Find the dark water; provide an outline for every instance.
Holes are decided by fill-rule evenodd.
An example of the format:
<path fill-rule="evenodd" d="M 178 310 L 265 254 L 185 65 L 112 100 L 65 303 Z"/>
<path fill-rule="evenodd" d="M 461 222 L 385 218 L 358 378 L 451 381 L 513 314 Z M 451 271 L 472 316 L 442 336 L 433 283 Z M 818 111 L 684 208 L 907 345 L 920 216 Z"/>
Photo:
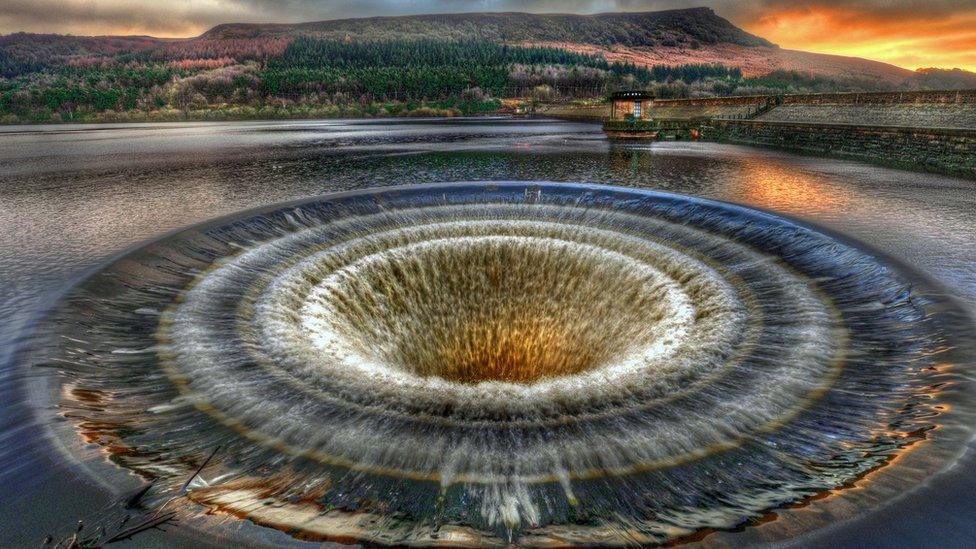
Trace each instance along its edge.
<path fill-rule="evenodd" d="M 2 431 L 0 546 L 36 545 L 47 533 L 63 533 L 77 518 L 112 502 L 104 489 L 72 467 L 32 421 L 18 384 L 24 373 L 7 365 L 23 329 L 52 296 L 79 274 L 127 248 L 171 230 L 242 209 L 334 191 L 385 185 L 468 180 L 529 180 L 582 181 L 645 187 L 730 201 L 797 217 L 864 243 L 925 273 L 970 309 L 976 304 L 976 195 L 973 182 L 738 147 L 696 143 L 610 146 L 594 124 L 504 120 L 344 122 L 339 121 L 9 128 L 0 132 L 0 364 L 4 364 Z M 976 467 L 968 454 L 923 486 L 897 497 L 878 511 L 799 539 L 804 543 L 845 541 L 895 547 L 909 545 L 966 546 L 976 542 L 976 523 L 970 495 L 976 491 Z M 164 543 L 170 537 L 139 537 L 140 543 Z"/>

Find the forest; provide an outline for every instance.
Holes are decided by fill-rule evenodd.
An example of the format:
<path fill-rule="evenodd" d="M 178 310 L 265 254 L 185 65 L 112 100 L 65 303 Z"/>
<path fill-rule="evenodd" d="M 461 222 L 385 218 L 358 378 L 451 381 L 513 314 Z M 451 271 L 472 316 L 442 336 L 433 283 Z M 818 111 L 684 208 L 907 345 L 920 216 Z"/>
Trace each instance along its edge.
<path fill-rule="evenodd" d="M 677 80 L 694 81 L 709 77 L 740 79 L 741 72 L 718 65 L 689 65 L 674 67 L 639 67 L 631 64 L 609 63 L 601 57 L 581 54 L 550 47 L 517 47 L 481 41 L 444 42 L 426 39 L 406 41 L 360 42 L 298 38 L 287 47 L 280 58 L 271 60 L 259 75 L 265 94 L 273 96 L 299 97 L 309 93 L 340 93 L 372 99 L 413 101 L 459 97 L 467 90 L 476 88 L 491 97 L 529 97 L 538 86 L 547 86 L 556 94 L 577 97 L 600 96 L 610 90 L 625 87 L 645 87 L 652 83 Z"/>
<path fill-rule="evenodd" d="M 122 37 L 106 45 L 81 36 L 69 44 L 52 40 L 49 47 L 18 48 L 18 41 L 0 37 L 0 122 L 58 122 L 383 116 L 410 115 L 466 115 L 498 112 L 504 99 L 516 99 L 526 104 L 557 99 L 597 99 L 619 89 L 652 89 L 658 97 L 681 97 L 791 91 L 826 91 L 846 85 L 797 74 L 773 74 L 760 80 L 743 78 L 740 69 L 706 64 L 649 67 L 608 61 L 601 56 L 578 53 L 554 47 L 508 45 L 482 40 L 395 39 L 366 41 L 298 36 L 294 38 L 228 39 L 157 43 Z"/>
<path fill-rule="evenodd" d="M 152 48 L 121 44 L 114 55 L 31 56 L 6 56 L 0 81 L 0 116 L 4 122 L 35 121 L 97 121 L 155 119 L 237 118 L 458 114 L 497 112 L 502 98 L 550 99 L 554 97 L 595 98 L 617 89 L 674 86 L 681 94 L 687 84 L 704 81 L 740 82 L 741 72 L 719 65 L 695 65 L 647 67 L 607 62 L 604 58 L 550 47 L 519 47 L 480 41 L 444 41 L 421 39 L 358 42 L 300 37 L 287 41 L 214 40 L 220 47 L 204 42 L 196 52 L 169 46 Z"/>

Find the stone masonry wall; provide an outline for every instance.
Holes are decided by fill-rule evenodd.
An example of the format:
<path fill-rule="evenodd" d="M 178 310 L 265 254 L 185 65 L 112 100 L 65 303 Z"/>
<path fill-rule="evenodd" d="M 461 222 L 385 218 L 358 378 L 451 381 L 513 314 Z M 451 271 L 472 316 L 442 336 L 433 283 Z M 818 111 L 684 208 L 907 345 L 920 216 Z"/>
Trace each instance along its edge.
<path fill-rule="evenodd" d="M 887 126 L 906 126 L 932 128 L 961 128 L 976 129 L 976 90 L 924 91 L 818 94 L 711 98 L 654 101 L 652 117 L 684 119 L 707 118 L 742 119 L 755 118 L 766 121 Z M 771 109 L 758 109 L 765 104 L 770 104 Z"/>
<path fill-rule="evenodd" d="M 752 120 L 713 120 L 703 128 L 701 137 L 708 140 L 770 147 L 815 155 L 864 161 L 908 169 L 941 173 L 976 179 L 976 130 L 864 126 L 837 124 L 824 124 L 773 122 Z"/>
<path fill-rule="evenodd" d="M 655 99 L 653 107 L 705 106 L 756 106 L 764 104 L 770 99 L 770 96 L 735 96 L 731 97 L 717 97 L 686 99 Z"/>
<path fill-rule="evenodd" d="M 866 103 L 833 103 L 811 104 L 784 103 L 757 117 L 758 120 L 768 121 L 889 126 L 902 126 L 936 128 L 976 128 L 976 104 L 958 103 L 902 103 L 888 104 Z"/>
<path fill-rule="evenodd" d="M 650 117 L 657 119 L 683 119 L 708 118 L 741 119 L 751 118 L 759 106 L 755 104 L 731 104 L 709 105 L 663 105 L 656 102 L 651 106 Z"/>
<path fill-rule="evenodd" d="M 872 104 L 881 105 L 923 103 L 965 103 L 976 105 L 976 90 L 949 90 L 943 91 L 866 92 L 854 92 L 786 95 L 780 96 L 783 104 Z M 733 97 L 721 97 L 682 99 L 658 99 L 654 101 L 655 106 L 676 106 L 680 105 L 695 106 L 748 105 L 759 105 L 767 102 L 772 96 L 735 96 Z"/>
<path fill-rule="evenodd" d="M 882 105 L 924 103 L 939 103 L 943 104 L 960 103 L 967 103 L 971 105 L 976 105 L 976 90 L 949 90 L 945 91 L 915 91 L 893 92 L 860 92 L 788 95 L 783 96 L 783 104 L 869 104 Z"/>
<path fill-rule="evenodd" d="M 739 97 L 706 98 L 686 99 L 656 99 L 651 106 L 650 117 L 657 119 L 687 119 L 705 118 L 744 119 L 751 118 L 757 111 L 761 107 L 772 99 L 767 96 L 743 96 Z"/>

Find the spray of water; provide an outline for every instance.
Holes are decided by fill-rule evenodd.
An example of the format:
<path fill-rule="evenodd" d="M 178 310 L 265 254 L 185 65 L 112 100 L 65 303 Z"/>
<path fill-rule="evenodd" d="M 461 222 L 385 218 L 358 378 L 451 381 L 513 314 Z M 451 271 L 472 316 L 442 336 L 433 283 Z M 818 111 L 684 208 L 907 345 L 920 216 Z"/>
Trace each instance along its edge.
<path fill-rule="evenodd" d="M 963 370 L 946 351 L 946 305 L 913 289 L 904 276 L 857 248 L 782 219 L 732 206 L 668 195 L 579 185 L 461 184 L 347 194 L 264 210 L 188 230 L 132 253 L 78 286 L 55 313 L 42 355 L 62 371 L 61 409 L 89 439 L 101 441 L 119 465 L 175 485 L 216 444 L 223 450 L 216 470 L 190 490 L 191 501 L 314 539 L 356 539 L 380 543 L 653 544 L 712 529 L 732 528 L 775 508 L 851 482 L 925 441 L 946 453 L 958 440 L 927 435 L 948 411 L 929 379 Z"/>

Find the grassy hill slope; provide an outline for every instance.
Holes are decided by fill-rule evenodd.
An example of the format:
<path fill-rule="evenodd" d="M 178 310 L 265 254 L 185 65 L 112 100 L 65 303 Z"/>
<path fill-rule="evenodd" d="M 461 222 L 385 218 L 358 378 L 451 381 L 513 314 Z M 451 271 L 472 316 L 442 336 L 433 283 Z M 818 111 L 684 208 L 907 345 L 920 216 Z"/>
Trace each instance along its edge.
<path fill-rule="evenodd" d="M 144 36 L 86 37 L 17 33 L 0 37 L 0 122 L 163 120 L 394 115 L 437 112 L 467 114 L 497 111 L 506 97 L 536 102 L 578 99 L 594 100 L 616 89 L 649 89 L 660 97 L 833 92 L 973 86 L 972 72 L 930 70 L 917 73 L 876 61 L 783 49 L 738 28 L 706 7 L 656 12 L 598 14 L 594 15 L 491 13 L 366 18 L 291 24 L 224 24 L 189 39 L 162 39 Z"/>
<path fill-rule="evenodd" d="M 383 39 L 428 38 L 505 42 L 556 41 L 605 45 L 646 46 L 667 46 L 726 43 L 747 46 L 774 46 L 765 39 L 749 34 L 707 8 L 631 13 L 611 13 L 591 15 L 509 13 L 479 13 L 445 14 L 348 19 L 292 24 L 222 24 L 208 31 L 200 38 L 253 38 L 271 36 L 313 35 L 326 38 Z"/>

